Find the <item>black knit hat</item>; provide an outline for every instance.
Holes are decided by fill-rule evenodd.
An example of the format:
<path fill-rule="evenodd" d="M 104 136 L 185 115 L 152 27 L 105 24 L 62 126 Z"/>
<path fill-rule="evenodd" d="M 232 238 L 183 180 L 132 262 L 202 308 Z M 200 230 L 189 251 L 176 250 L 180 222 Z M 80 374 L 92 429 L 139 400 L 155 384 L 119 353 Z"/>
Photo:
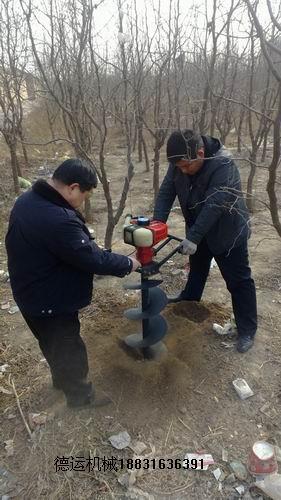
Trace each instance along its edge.
<path fill-rule="evenodd" d="M 198 149 L 204 145 L 201 136 L 193 131 L 188 129 L 175 131 L 171 134 L 167 142 L 167 158 L 169 162 L 174 163 L 180 159 L 184 159 L 188 160 L 197 158 L 197 153 Z"/>

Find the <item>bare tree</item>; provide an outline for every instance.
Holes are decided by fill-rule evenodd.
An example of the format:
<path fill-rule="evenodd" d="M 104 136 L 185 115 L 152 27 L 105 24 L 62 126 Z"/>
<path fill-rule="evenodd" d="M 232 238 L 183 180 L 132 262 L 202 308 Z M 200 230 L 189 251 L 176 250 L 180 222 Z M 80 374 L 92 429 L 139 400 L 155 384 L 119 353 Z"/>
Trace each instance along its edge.
<path fill-rule="evenodd" d="M 23 140 L 24 136 L 23 131 L 23 102 L 25 98 L 26 88 L 26 79 L 27 47 L 26 36 L 23 22 L 16 8 L 16 3 L 12 0 L 0 0 L 1 35 L 0 38 L 0 108 L 1 112 L 0 121 L 0 128 L 10 153 L 13 181 L 15 193 L 19 193 L 19 185 L 18 176 L 22 175 L 17 152 L 18 144 L 18 139 Z M 26 166 L 28 162 L 26 150 L 23 145 L 23 150 Z"/>
<path fill-rule="evenodd" d="M 267 62 L 270 71 L 276 80 L 278 93 L 278 103 L 277 110 L 275 110 L 273 129 L 273 154 L 270 166 L 269 167 L 269 176 L 267 186 L 267 190 L 269 198 L 270 211 L 273 224 L 279 236 L 281 236 L 281 224 L 279 214 L 279 205 L 276 193 L 277 185 L 277 171 L 280 164 L 280 157 L 281 149 L 280 140 L 281 106 L 281 79 L 280 62 L 278 65 L 278 59 L 280 59 L 281 51 L 280 47 L 272 39 L 272 31 L 267 32 L 262 26 L 257 13 L 255 4 L 252 4 L 250 0 L 244 0 L 254 24 L 256 32 L 260 42 L 262 52 L 264 57 Z M 279 39 L 281 31 L 280 10 L 278 13 L 279 17 L 274 15 L 270 0 L 267 1 L 268 10 L 273 24 L 279 35 L 275 37 L 275 41 Z M 279 58 L 276 60 L 276 55 Z"/>
<path fill-rule="evenodd" d="M 44 88 L 56 104 L 60 108 L 68 140 L 72 145 L 77 157 L 81 158 L 97 170 L 103 189 L 107 206 L 108 221 L 105 234 L 105 247 L 110 248 L 114 228 L 122 215 L 125 205 L 134 169 L 132 160 L 131 141 L 131 111 L 130 106 L 131 100 L 129 80 L 130 79 L 128 62 L 130 54 L 130 49 L 126 45 L 123 38 L 123 16 L 121 0 L 118 4 L 119 18 L 119 53 L 117 62 L 104 60 L 95 45 L 94 31 L 92 22 L 96 6 L 92 1 L 77 0 L 71 0 L 62 4 L 54 0 L 50 0 L 48 10 L 45 14 L 48 27 L 43 47 L 43 51 L 39 52 L 35 39 L 33 23 L 36 18 L 32 8 L 31 0 L 26 1 L 20 0 L 27 21 L 31 43 L 37 66 Z M 115 209 L 106 168 L 105 154 L 108 137 L 108 121 L 111 117 L 113 97 L 118 95 L 122 96 L 121 101 L 115 100 L 118 105 L 118 115 L 114 116 L 121 125 L 125 135 L 127 156 L 127 166 L 119 200 Z M 86 215 L 87 219 L 91 219 L 91 207 L 87 207 Z M 98 162 L 93 161 L 98 147 Z M 107 72 L 110 66 L 112 72 Z"/>
<path fill-rule="evenodd" d="M 271 116 L 273 107 L 277 96 L 275 88 L 271 86 L 272 79 L 270 74 L 260 58 L 259 54 L 255 55 L 255 41 L 252 27 L 251 32 L 251 48 L 249 64 L 249 81 L 248 100 L 249 108 L 260 108 L 261 114 L 257 115 L 248 109 L 248 126 L 251 143 L 251 148 L 249 157 L 250 163 L 250 171 L 247 182 L 247 195 L 246 199 L 249 210 L 253 213 L 255 200 L 253 194 L 253 189 L 256 172 L 257 157 L 264 138 L 269 131 L 272 124 Z M 259 92 L 260 85 L 262 87 Z"/>
<path fill-rule="evenodd" d="M 169 16 L 166 30 L 164 29 L 165 38 L 167 41 L 167 46 L 163 46 L 161 42 L 163 35 L 162 31 L 158 29 L 156 47 L 155 51 L 150 53 L 150 57 L 153 62 L 153 78 L 151 82 L 150 95 L 154 97 L 150 101 L 152 112 L 152 118 L 148 115 L 145 120 L 145 124 L 153 139 L 153 148 L 154 152 L 153 163 L 153 181 L 154 201 L 156 198 L 159 190 L 160 178 L 159 174 L 160 158 L 160 151 L 165 141 L 167 134 L 172 122 L 172 102 L 170 85 L 171 69 L 172 51 L 176 50 L 175 37 L 173 39 L 172 20 L 172 1 L 170 0 L 169 6 Z M 158 5 L 156 25 L 163 26 L 160 22 L 161 16 L 160 0 Z"/>
<path fill-rule="evenodd" d="M 213 136 L 214 131 L 216 108 L 216 104 L 212 99 L 211 90 L 214 85 L 215 73 L 219 47 L 219 40 L 226 27 L 227 50 L 229 55 L 229 30 L 231 18 L 237 6 L 232 0 L 229 8 L 226 14 L 221 14 L 220 10 L 223 6 L 218 4 L 217 0 L 212 0 L 212 15 L 211 20 L 208 19 L 207 10 L 207 2 L 206 5 L 206 26 L 204 46 L 205 82 L 202 99 L 202 105 L 199 123 L 199 130 L 203 133 L 207 130 L 208 126 L 207 120 L 208 116 L 207 110 L 209 105 L 211 106 L 211 117 L 210 132 Z M 209 39 L 210 35 L 212 40 L 211 53 L 209 57 L 208 53 Z M 217 25 L 217 17 L 220 17 L 224 15 L 224 19 L 219 27 Z M 226 61 L 226 72 L 227 70 L 228 61 Z"/>

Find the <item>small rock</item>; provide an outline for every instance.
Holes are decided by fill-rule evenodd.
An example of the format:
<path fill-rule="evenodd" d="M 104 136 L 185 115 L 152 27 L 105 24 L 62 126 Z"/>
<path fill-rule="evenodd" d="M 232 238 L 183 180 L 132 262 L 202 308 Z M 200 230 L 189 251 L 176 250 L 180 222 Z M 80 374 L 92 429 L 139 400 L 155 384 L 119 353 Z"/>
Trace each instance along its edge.
<path fill-rule="evenodd" d="M 230 484 L 234 483 L 236 480 L 235 474 L 234 473 L 232 473 L 230 474 L 226 477 L 225 483 L 226 482 Z"/>
<path fill-rule="evenodd" d="M 136 482 L 136 471 L 132 471 L 120 475 L 118 478 L 118 482 L 123 486 L 128 489 Z"/>
<path fill-rule="evenodd" d="M 126 488 L 129 488 L 129 477 L 130 479 L 129 473 L 123 473 L 125 474 L 121 474 L 118 478 L 118 480 L 119 484 L 120 484 Z"/>
<path fill-rule="evenodd" d="M 281 448 L 280 448 L 277 446 L 273 447 L 275 448 L 275 452 L 277 461 L 280 462 L 281 462 Z"/>
<path fill-rule="evenodd" d="M 123 449 L 130 445 L 131 440 L 130 436 L 127 431 L 123 431 L 119 433 L 120 434 L 110 436 L 109 439 L 110 442 L 114 448 L 119 449 Z"/>
<path fill-rule="evenodd" d="M 5 302 L 7 303 L 2 303 L 1 306 L 1 310 L 6 310 L 10 308 L 10 302 Z"/>
<path fill-rule="evenodd" d="M 239 485 L 239 486 L 235 488 L 237 492 L 241 495 L 245 492 L 245 487 L 243 485 Z"/>
<path fill-rule="evenodd" d="M 218 267 L 216 262 L 214 258 L 211 260 L 210 270 L 211 269 Z"/>
<path fill-rule="evenodd" d="M 0 368 L 0 373 L 4 373 L 8 370 L 6 369 L 10 366 L 7 364 L 3 364 L 5 365 L 1 365 Z"/>
<path fill-rule="evenodd" d="M 239 378 L 232 382 L 233 385 L 235 390 L 239 396 L 242 400 L 246 399 L 254 395 L 253 391 L 251 389 L 245 379 Z"/>
<path fill-rule="evenodd" d="M 188 411 L 186 407 L 185 406 L 181 406 L 180 408 L 179 406 L 179 412 L 185 415 L 186 413 L 187 415 L 187 411 Z"/>
<path fill-rule="evenodd" d="M 218 468 L 212 471 L 212 472 L 216 480 L 219 481 L 221 476 L 222 472 L 220 468 Z"/>
<path fill-rule="evenodd" d="M 19 312 L 19 308 L 16 304 L 15 306 L 13 306 L 9 309 L 8 313 L 10 314 L 14 314 L 18 312 Z"/>
<path fill-rule="evenodd" d="M 224 335 L 224 330 L 222 326 L 216 323 L 213 323 L 213 329 L 216 333 L 220 335 Z"/>
<path fill-rule="evenodd" d="M 224 449 L 222 449 L 222 461 L 227 462 L 228 462 L 228 451 Z"/>
<path fill-rule="evenodd" d="M 235 334 L 236 336 L 236 331 L 231 322 L 232 321 L 227 321 L 222 327 L 220 324 L 214 323 L 213 326 L 213 330 L 219 335 L 230 337 L 232 338 Z"/>
<path fill-rule="evenodd" d="M 8 458 L 9 457 L 14 455 L 14 444 L 12 439 L 10 439 L 5 441 L 4 440 L 5 449 L 7 453 Z"/>
<path fill-rule="evenodd" d="M 140 441 L 133 441 L 129 446 L 134 452 L 137 455 L 141 455 L 146 448 L 147 448 L 146 444 Z"/>
<path fill-rule="evenodd" d="M 222 472 L 221 470 L 221 474 L 219 480 L 221 482 L 223 482 L 225 479 L 226 475 L 223 470 Z"/>
<path fill-rule="evenodd" d="M 239 461 L 234 461 L 230 463 L 230 467 L 235 475 L 237 479 L 242 480 L 246 480 L 248 474 L 247 471 L 246 467 Z"/>
<path fill-rule="evenodd" d="M 3 282 L 8 282 L 9 280 L 9 273 L 4 271 L 5 270 L 0 270 L 0 281 Z"/>

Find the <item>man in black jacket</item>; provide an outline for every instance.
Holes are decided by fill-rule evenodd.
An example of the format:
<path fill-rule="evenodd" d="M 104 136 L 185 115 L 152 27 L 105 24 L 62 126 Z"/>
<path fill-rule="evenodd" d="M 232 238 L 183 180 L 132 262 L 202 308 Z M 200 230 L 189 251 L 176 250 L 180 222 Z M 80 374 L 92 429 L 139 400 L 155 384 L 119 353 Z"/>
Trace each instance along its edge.
<path fill-rule="evenodd" d="M 20 196 L 12 209 L 6 241 L 9 275 L 14 298 L 26 322 L 39 343 L 41 349 L 50 367 L 54 387 L 63 390 L 69 406 L 76 407 L 94 404 L 94 395 L 91 382 L 87 382 L 88 366 L 86 347 L 80 335 L 80 327 L 78 311 L 90 303 L 92 296 L 94 274 L 123 277 L 136 269 L 141 264 L 133 257 L 128 257 L 100 249 L 92 239 L 81 214 L 77 210 L 97 185 L 96 172 L 79 159 L 70 159 L 62 163 L 55 171 L 51 179 L 47 181 L 38 180 L 29 191 Z"/>
<path fill-rule="evenodd" d="M 180 294 L 169 298 L 169 302 L 190 301 L 200 301 L 208 275 L 212 258 L 215 258 L 232 298 L 232 304 L 238 332 L 237 351 L 245 352 L 252 347 L 257 327 L 257 314 L 255 285 L 251 275 L 248 259 L 247 241 L 250 235 L 248 212 L 241 191 L 241 184 L 239 172 L 228 151 L 223 147 L 218 139 L 200 135 L 191 130 L 180 130 L 171 134 L 167 143 L 167 156 L 169 163 L 168 171 L 161 185 L 154 209 L 154 219 L 163 221 L 167 220 L 174 201 L 177 195 L 186 223 L 186 238 L 182 244 L 181 253 L 189 255 L 190 271 L 186 285 Z"/>

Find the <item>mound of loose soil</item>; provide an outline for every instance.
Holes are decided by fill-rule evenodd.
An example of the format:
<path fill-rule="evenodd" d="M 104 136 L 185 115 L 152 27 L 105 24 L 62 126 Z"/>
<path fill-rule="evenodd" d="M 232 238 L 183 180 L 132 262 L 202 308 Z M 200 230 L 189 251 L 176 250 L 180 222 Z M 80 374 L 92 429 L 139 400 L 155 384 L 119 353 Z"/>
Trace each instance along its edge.
<path fill-rule="evenodd" d="M 138 304 L 138 294 L 132 292 L 131 297 L 117 299 L 116 295 L 111 295 L 108 290 L 103 296 L 99 293 L 98 301 L 92 311 L 86 311 L 83 320 L 83 330 L 88 350 L 90 367 L 98 386 L 108 393 L 115 403 L 121 405 L 124 413 L 129 419 L 133 418 L 135 422 L 153 418 L 161 419 L 161 414 L 156 413 L 155 409 L 161 405 L 165 406 L 165 418 L 174 411 L 175 406 L 182 404 L 186 399 L 192 388 L 199 384 L 202 379 L 206 379 L 204 390 L 210 392 L 213 382 L 212 372 L 218 376 L 216 365 L 216 358 L 210 352 L 218 347 L 218 340 L 211 332 L 213 322 L 224 322 L 229 316 L 229 312 L 215 304 L 185 302 L 167 306 L 163 314 L 169 325 L 168 334 L 164 340 L 169 352 L 159 361 L 135 359 L 122 348 L 122 341 L 128 334 L 141 332 L 141 322 L 127 320 L 123 315 L 125 309 Z"/>

